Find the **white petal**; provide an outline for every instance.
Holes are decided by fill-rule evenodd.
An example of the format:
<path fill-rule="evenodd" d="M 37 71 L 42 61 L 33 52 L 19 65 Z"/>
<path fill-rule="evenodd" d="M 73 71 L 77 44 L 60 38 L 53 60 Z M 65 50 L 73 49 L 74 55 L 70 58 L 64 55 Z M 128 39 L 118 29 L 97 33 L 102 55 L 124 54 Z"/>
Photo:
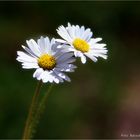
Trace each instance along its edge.
<path fill-rule="evenodd" d="M 49 81 L 50 81 L 51 76 L 48 71 L 45 70 L 42 74 L 41 77 L 42 81 L 45 83 Z"/>
<path fill-rule="evenodd" d="M 72 64 L 67 64 L 66 63 L 56 66 L 55 70 L 56 69 L 58 71 L 72 72 L 74 72 L 74 69 L 77 68 L 76 66 Z"/>
<path fill-rule="evenodd" d="M 62 44 L 64 45 L 58 45 L 57 47 L 57 51 L 60 51 L 62 54 L 67 52 L 71 52 L 75 50 L 73 47 L 74 46 L 68 45 Z"/>
<path fill-rule="evenodd" d="M 64 79 L 69 82 L 71 81 L 69 77 L 63 73 L 56 70 L 53 71 L 61 78 Z"/>
<path fill-rule="evenodd" d="M 71 82 L 70 78 L 68 76 L 61 72 L 61 73 L 58 74 L 58 76 L 64 79 L 69 82 Z"/>
<path fill-rule="evenodd" d="M 65 27 L 64 26 L 60 26 L 57 30 L 58 34 L 67 41 L 70 42 L 72 42 L 72 39 L 68 33 Z"/>
<path fill-rule="evenodd" d="M 51 51 L 51 40 L 48 39 L 50 38 L 46 37 L 45 40 L 45 45 L 46 53 L 49 53 L 50 55 Z"/>
<path fill-rule="evenodd" d="M 72 39 L 75 38 L 75 31 L 68 22 L 68 25 L 67 30 Z"/>
<path fill-rule="evenodd" d="M 85 31 L 81 36 L 81 38 L 87 41 L 89 40 L 90 37 L 91 39 L 92 34 L 91 30 L 89 28 L 85 30 Z"/>
<path fill-rule="evenodd" d="M 96 43 L 95 45 L 94 43 L 94 48 L 101 49 L 105 49 L 107 48 L 103 48 L 107 45 L 103 43 L 102 44 Z"/>
<path fill-rule="evenodd" d="M 31 63 L 26 62 L 22 63 L 23 68 L 26 68 L 24 67 L 29 68 L 39 68 L 38 64 L 36 63 Z"/>
<path fill-rule="evenodd" d="M 55 79 L 53 79 L 55 83 L 59 84 L 57 83 L 59 83 L 59 79 L 55 77 L 53 78 Z"/>
<path fill-rule="evenodd" d="M 50 41 L 50 46 L 48 48 L 48 54 L 53 55 L 54 53 L 54 51 L 57 51 L 53 49 L 57 46 L 56 45 L 55 40 L 53 37 Z M 57 49 L 58 48 L 56 48 L 56 49 Z"/>
<path fill-rule="evenodd" d="M 45 71 L 41 68 L 39 68 L 34 72 L 33 77 L 38 79 L 39 81 L 40 75 Z"/>
<path fill-rule="evenodd" d="M 50 76 L 49 78 L 49 82 L 52 83 L 54 78 L 52 77 L 54 76 Z"/>
<path fill-rule="evenodd" d="M 81 61 L 84 65 L 86 62 L 86 58 L 83 54 L 79 57 L 81 57 Z"/>
<path fill-rule="evenodd" d="M 35 58 L 21 51 L 17 51 L 17 54 L 18 56 L 16 60 L 18 60 L 20 62 L 32 62 L 36 63 L 37 61 Z"/>
<path fill-rule="evenodd" d="M 55 40 L 56 39 L 52 38 L 50 44 L 51 47 L 54 43 L 55 45 Z"/>
<path fill-rule="evenodd" d="M 81 59 L 81 61 L 84 65 L 86 62 L 86 58 L 82 52 L 75 50 L 77 51 L 74 51 L 75 58 L 76 57 L 80 57 Z"/>
<path fill-rule="evenodd" d="M 36 56 L 40 56 L 41 54 L 41 52 L 40 52 L 38 44 L 32 39 L 31 40 L 27 41 L 29 40 L 26 41 L 29 47 L 32 51 L 32 53 L 33 51 Z"/>
<path fill-rule="evenodd" d="M 75 57 L 81 57 L 82 53 L 82 52 L 75 50 L 74 53 Z"/>
<path fill-rule="evenodd" d="M 102 38 L 93 38 L 90 40 L 92 43 L 96 43 L 102 40 Z"/>
<path fill-rule="evenodd" d="M 56 42 L 64 43 L 68 43 L 64 40 L 60 39 L 55 39 Z"/>
<path fill-rule="evenodd" d="M 58 84 L 60 82 L 64 82 L 62 78 L 57 75 L 55 71 L 53 71 L 53 81 Z"/>
<path fill-rule="evenodd" d="M 97 57 L 101 57 L 105 59 L 107 59 L 107 54 L 108 50 L 103 46 L 106 46 L 106 44 L 96 44 L 94 45 L 93 45 L 89 52 L 90 55 Z"/>
<path fill-rule="evenodd" d="M 42 82 L 45 77 L 47 73 L 46 74 L 46 70 L 43 70 L 39 77 L 38 76 L 38 80 L 42 80 Z"/>
<path fill-rule="evenodd" d="M 91 55 L 88 53 L 84 54 L 89 57 L 92 61 L 96 62 L 97 60 L 97 58 L 92 55 Z"/>
<path fill-rule="evenodd" d="M 42 52 L 43 54 L 46 50 L 45 41 L 44 37 L 41 36 L 40 39 L 37 40 L 37 42 L 40 47 L 41 54 Z"/>
<path fill-rule="evenodd" d="M 80 33 L 83 34 L 85 30 L 85 27 L 83 25 L 80 29 Z"/>
<path fill-rule="evenodd" d="M 103 57 L 101 58 L 107 59 L 107 55 L 105 54 L 99 53 L 95 53 L 91 56 L 99 57 Z"/>
<path fill-rule="evenodd" d="M 37 58 L 37 56 L 33 53 L 35 52 L 31 52 L 33 51 L 28 48 L 22 45 L 22 47 L 26 52 L 32 56 L 32 57 Z"/>
<path fill-rule="evenodd" d="M 76 59 L 74 58 L 70 58 L 65 61 L 58 62 L 60 63 L 58 64 L 68 63 L 72 63 L 76 61 Z"/>
<path fill-rule="evenodd" d="M 74 72 L 74 69 L 72 68 L 56 68 L 57 71 L 68 72 Z"/>
<path fill-rule="evenodd" d="M 87 36 L 86 38 L 85 36 L 85 40 L 88 42 L 91 38 L 93 34 L 91 31 Z"/>
<path fill-rule="evenodd" d="M 96 49 L 94 48 L 90 50 L 92 53 L 100 53 L 101 55 L 101 53 L 105 54 L 109 51 L 105 49 Z"/>
<path fill-rule="evenodd" d="M 79 38 L 81 36 L 80 32 L 80 28 L 77 24 L 75 27 L 75 37 Z"/>
<path fill-rule="evenodd" d="M 64 63 L 63 64 L 59 64 L 55 67 L 58 68 L 73 68 L 73 69 L 78 67 L 72 64 Z"/>
<path fill-rule="evenodd" d="M 71 58 L 72 58 L 73 54 L 74 53 L 64 53 L 64 54 L 59 57 L 58 57 L 57 61 L 58 63 L 63 62 L 68 59 Z"/>

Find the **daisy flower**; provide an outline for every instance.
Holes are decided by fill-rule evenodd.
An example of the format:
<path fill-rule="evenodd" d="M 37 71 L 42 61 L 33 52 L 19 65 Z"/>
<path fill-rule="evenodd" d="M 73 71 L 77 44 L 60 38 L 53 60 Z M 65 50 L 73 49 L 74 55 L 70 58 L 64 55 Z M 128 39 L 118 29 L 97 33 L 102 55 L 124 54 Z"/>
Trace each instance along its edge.
<path fill-rule="evenodd" d="M 52 83 L 53 82 L 57 83 L 64 82 L 64 80 L 69 81 L 70 81 L 70 78 L 63 72 L 73 72 L 76 67 L 75 65 L 71 64 L 72 63 L 76 60 L 75 59 L 72 52 L 63 52 L 62 49 L 58 49 L 57 47 L 59 44 L 55 42 L 55 40 L 54 38 L 50 40 L 49 39 L 48 37 L 44 38 L 45 37 L 41 37 L 41 38 L 37 40 L 37 42 L 32 39 L 26 41 L 28 46 L 29 47 L 22 46 L 25 51 L 26 52 L 18 51 L 17 52 L 17 61 L 21 62 L 22 64 L 22 68 L 27 69 L 36 69 L 33 75 L 33 77 L 37 79 L 37 80 L 41 80 L 45 83 L 48 82 Z"/>
<path fill-rule="evenodd" d="M 57 33 L 64 39 L 56 39 L 56 41 L 61 43 L 68 44 L 68 48 L 67 46 L 68 51 L 70 51 L 74 52 L 75 57 L 80 57 L 83 64 L 86 63 L 86 56 L 90 58 L 91 60 L 95 62 L 97 61 L 97 57 L 101 57 L 105 59 L 107 59 L 107 49 L 105 48 L 106 44 L 101 43 L 97 43 L 103 39 L 101 38 L 92 38 L 92 33 L 90 29 L 88 27 L 86 30 L 84 26 L 72 25 L 69 22 L 67 27 L 61 26 L 57 29 Z M 63 47 L 65 47 L 64 45 Z"/>

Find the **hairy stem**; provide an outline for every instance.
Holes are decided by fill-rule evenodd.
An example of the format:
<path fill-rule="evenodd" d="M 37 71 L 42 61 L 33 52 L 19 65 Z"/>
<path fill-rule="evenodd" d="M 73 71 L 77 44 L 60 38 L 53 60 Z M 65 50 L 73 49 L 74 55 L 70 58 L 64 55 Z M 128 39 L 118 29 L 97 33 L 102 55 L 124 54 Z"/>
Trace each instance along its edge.
<path fill-rule="evenodd" d="M 23 135 L 23 139 L 30 139 L 30 138 L 29 135 L 30 137 L 30 133 L 29 129 L 31 124 L 33 120 L 33 118 L 35 114 L 36 109 L 38 101 L 40 90 L 42 85 L 42 81 L 39 81 L 36 87 L 36 89 L 33 97 L 32 100 L 29 110 L 28 116 L 26 122 Z"/>
<path fill-rule="evenodd" d="M 30 136 L 28 137 L 32 138 L 36 131 L 36 128 L 39 122 L 40 118 L 43 113 L 44 109 L 45 111 L 46 104 L 48 97 L 49 93 L 50 93 L 53 86 L 52 84 L 51 84 L 44 96 L 43 98 L 42 96 L 42 98 L 39 105 L 37 111 L 36 109 L 36 113 L 30 126 L 29 132 L 30 130 Z"/>

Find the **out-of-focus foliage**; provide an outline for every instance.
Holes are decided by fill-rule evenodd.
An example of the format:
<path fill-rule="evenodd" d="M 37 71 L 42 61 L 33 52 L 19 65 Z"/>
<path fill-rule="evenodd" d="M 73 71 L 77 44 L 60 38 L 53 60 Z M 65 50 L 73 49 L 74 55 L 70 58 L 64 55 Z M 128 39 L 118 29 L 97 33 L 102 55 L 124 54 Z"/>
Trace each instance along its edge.
<path fill-rule="evenodd" d="M 94 37 L 103 37 L 103 42 L 107 44 L 108 51 L 108 60 L 99 59 L 98 63 L 94 63 L 90 60 L 83 66 L 79 60 L 76 63 L 78 67 L 75 73 L 69 74 L 73 82 L 56 85 L 49 97 L 48 100 L 46 109 L 41 119 L 35 138 L 122 138 L 120 134 L 127 133 L 138 134 L 140 131 L 140 62 L 140 47 L 139 43 L 140 33 L 140 2 L 98 2 L 92 1 L 86 2 L 63 2 L 49 2 L 45 1 L 39 2 L 28 2 L 0 2 L 0 85 L 0 138 L 21 138 L 30 103 L 37 81 L 31 77 L 34 70 L 23 70 L 20 65 L 16 60 L 16 51 L 22 49 L 21 44 L 26 45 L 26 40 L 31 38 L 36 39 L 42 35 L 43 36 L 57 37 L 56 28 L 60 25 L 67 25 L 67 21 L 73 24 L 84 25 L 92 29 Z M 47 84 L 44 84 L 41 94 L 44 94 L 48 86 Z"/>

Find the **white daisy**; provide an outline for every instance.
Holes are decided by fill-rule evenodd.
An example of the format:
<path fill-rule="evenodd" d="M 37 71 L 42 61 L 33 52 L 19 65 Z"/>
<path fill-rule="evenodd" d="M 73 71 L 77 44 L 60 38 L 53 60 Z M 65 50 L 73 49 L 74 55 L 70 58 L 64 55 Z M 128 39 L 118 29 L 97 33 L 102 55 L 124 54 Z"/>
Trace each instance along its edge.
<path fill-rule="evenodd" d="M 45 38 L 43 37 L 39 38 L 36 43 L 33 39 L 29 40 L 26 41 L 28 46 L 28 47 L 23 46 L 22 45 L 23 49 L 27 52 L 17 51 L 17 56 L 18 54 L 17 60 L 20 62 L 22 62 L 22 68 L 27 69 L 36 69 L 36 70 L 33 75 L 33 77 L 38 78 L 36 79 L 41 80 L 45 83 L 48 82 L 52 83 L 53 82 L 57 83 L 62 82 L 65 80 L 70 82 L 70 78 L 66 75 L 65 76 L 64 72 L 73 72 L 76 67 L 75 65 L 71 64 L 71 63 L 75 61 L 75 59 L 72 52 L 63 52 L 62 49 L 57 49 L 58 43 L 55 42 L 55 39 L 49 40 L 49 38 L 47 37 Z"/>
<path fill-rule="evenodd" d="M 103 39 L 101 38 L 90 38 L 92 37 L 92 33 L 90 29 L 85 29 L 85 27 L 83 26 L 79 27 L 78 25 L 71 25 L 69 22 L 67 27 L 61 26 L 57 29 L 58 34 L 64 39 L 56 39 L 56 41 L 61 43 L 68 44 L 68 50 L 74 52 L 75 57 L 80 57 L 82 62 L 82 63 L 86 63 L 86 56 L 88 57 L 95 62 L 97 61 L 97 57 L 101 57 L 105 59 L 107 59 L 107 49 L 105 48 L 106 44 L 100 43 L 101 44 L 97 43 Z"/>

